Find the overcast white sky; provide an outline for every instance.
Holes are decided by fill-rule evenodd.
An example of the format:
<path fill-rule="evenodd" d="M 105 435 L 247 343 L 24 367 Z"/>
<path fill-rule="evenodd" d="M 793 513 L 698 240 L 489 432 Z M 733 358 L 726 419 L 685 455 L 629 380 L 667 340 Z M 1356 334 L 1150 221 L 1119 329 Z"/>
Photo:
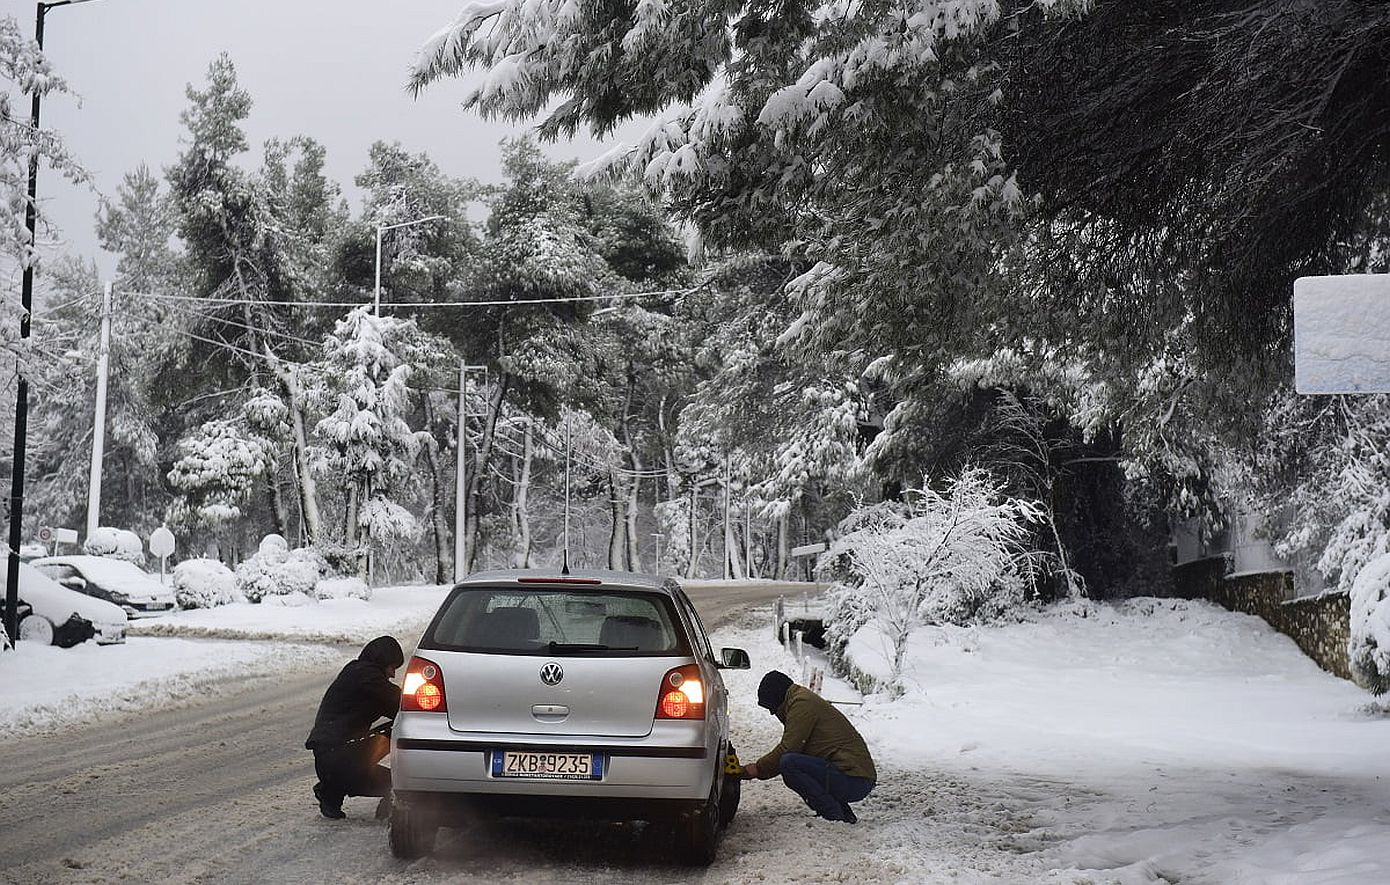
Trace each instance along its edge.
<path fill-rule="evenodd" d="M 361 203 L 350 181 L 366 164 L 368 147 L 376 140 L 399 141 L 413 152 L 425 151 L 449 174 L 498 180 L 498 140 L 527 128 L 485 121 L 459 107 L 466 88 L 465 80 L 441 81 L 416 100 L 404 91 L 405 73 L 420 44 L 457 14 L 466 0 L 98 0 L 49 10 L 46 19 L 45 50 L 81 100 L 53 96 L 43 105 L 42 122 L 59 130 L 105 194 L 113 194 L 124 173 L 144 162 L 160 173 L 178 154 L 186 84 L 202 82 L 209 61 L 220 51 L 228 51 L 254 104 L 246 129 L 255 155 L 266 138 L 305 134 L 320 140 L 328 149 L 328 173 L 342 185 L 355 212 Z M 41 174 L 38 194 L 62 232 L 66 251 L 97 258 L 104 273 L 112 270 L 115 260 L 100 253 L 91 227 L 98 196 L 67 185 L 50 172 Z M 604 148 L 586 139 L 547 147 L 552 156 L 590 159 Z M 0 15 L 13 15 L 32 36 L 35 3 L 0 0 Z"/>

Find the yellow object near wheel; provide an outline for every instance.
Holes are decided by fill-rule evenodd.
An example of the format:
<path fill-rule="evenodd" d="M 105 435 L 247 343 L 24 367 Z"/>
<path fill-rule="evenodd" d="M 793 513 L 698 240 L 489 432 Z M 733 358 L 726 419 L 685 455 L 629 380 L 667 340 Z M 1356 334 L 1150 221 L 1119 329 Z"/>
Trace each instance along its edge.
<path fill-rule="evenodd" d="M 726 761 L 724 769 L 725 774 L 734 775 L 740 774 L 742 770 L 742 766 L 738 759 L 736 753 L 731 752 L 726 755 Z"/>

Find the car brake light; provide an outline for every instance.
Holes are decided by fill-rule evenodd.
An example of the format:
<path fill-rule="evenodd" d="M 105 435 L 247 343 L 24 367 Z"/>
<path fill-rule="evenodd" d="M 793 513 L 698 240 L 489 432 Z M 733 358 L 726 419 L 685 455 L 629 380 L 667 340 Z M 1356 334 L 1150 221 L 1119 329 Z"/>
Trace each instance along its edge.
<path fill-rule="evenodd" d="M 669 670 L 662 680 L 658 697 L 655 719 L 705 719 L 705 703 L 703 686 L 698 665 L 693 664 Z"/>
<path fill-rule="evenodd" d="M 400 710 L 405 711 L 412 711 L 442 713 L 447 712 L 447 708 L 442 673 L 435 663 L 419 657 L 412 657 L 403 679 Z"/>
<path fill-rule="evenodd" d="M 563 576 L 552 577 L 548 576 L 527 576 L 517 578 L 517 582 L 521 584 L 545 584 L 568 585 L 602 585 L 602 580 L 594 578 Z"/>

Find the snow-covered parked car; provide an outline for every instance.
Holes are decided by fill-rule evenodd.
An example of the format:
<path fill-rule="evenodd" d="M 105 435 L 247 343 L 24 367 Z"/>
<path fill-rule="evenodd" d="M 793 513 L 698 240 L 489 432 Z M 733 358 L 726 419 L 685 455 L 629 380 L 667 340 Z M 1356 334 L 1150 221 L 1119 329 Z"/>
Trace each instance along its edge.
<path fill-rule="evenodd" d="M 172 589 L 161 584 L 158 579 L 132 563 L 110 558 L 84 555 L 73 555 L 41 558 L 31 562 L 34 567 L 63 586 L 87 595 L 117 604 L 130 616 L 136 618 L 160 615 L 175 609 L 175 601 Z"/>
<path fill-rule="evenodd" d="M 21 563 L 19 567 L 18 592 L 21 616 L 18 623 L 18 639 L 48 645 L 71 646 L 92 637 L 99 645 L 125 642 L 127 619 L 125 611 L 115 604 L 88 596 L 62 586 L 30 565 Z"/>

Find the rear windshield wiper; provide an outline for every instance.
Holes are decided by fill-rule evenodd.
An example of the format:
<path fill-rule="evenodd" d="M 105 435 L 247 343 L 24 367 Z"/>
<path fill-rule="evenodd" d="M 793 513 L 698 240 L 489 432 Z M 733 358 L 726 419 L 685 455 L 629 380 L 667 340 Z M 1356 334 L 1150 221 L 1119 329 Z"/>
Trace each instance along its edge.
<path fill-rule="evenodd" d="M 551 641 L 544 647 L 552 653 L 563 652 L 616 651 L 638 651 L 637 647 L 625 647 L 611 646 L 599 643 L 564 643 Z"/>

